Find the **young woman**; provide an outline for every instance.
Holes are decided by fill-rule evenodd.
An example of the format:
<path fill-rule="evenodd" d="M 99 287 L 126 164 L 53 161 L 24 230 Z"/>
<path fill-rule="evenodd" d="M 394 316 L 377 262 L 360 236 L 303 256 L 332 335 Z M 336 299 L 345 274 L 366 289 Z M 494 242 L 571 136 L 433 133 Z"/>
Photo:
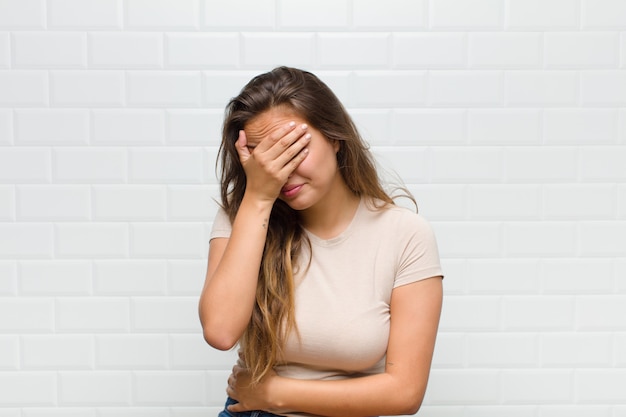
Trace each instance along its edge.
<path fill-rule="evenodd" d="M 222 207 L 215 219 L 211 237 L 206 280 L 198 306 L 205 339 L 214 348 L 225 350 L 240 344 L 239 359 L 228 381 L 226 409 L 219 416 L 359 416 L 413 414 L 418 411 L 425 393 L 436 336 L 442 300 L 441 269 L 434 234 L 426 221 L 413 211 L 396 206 L 379 181 L 373 159 L 348 114 L 333 92 L 312 73 L 282 66 L 252 79 L 227 106 L 220 151 Z"/>

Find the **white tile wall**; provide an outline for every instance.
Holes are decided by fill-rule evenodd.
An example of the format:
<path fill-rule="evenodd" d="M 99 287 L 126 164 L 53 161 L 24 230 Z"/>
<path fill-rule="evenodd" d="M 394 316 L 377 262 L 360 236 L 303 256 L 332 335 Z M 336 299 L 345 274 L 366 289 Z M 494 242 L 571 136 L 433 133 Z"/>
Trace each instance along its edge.
<path fill-rule="evenodd" d="M 218 193 L 214 169 L 224 106 L 252 76 L 283 64 L 314 71 L 331 86 L 349 110 L 384 168 L 396 171 L 416 195 L 421 213 L 434 224 L 446 273 L 446 296 L 430 385 L 420 415 L 427 417 L 625 417 L 626 370 L 626 2 L 619 0 L 312 0 L 293 2 L 285 0 L 0 0 L 0 417 L 197 417 L 217 414 L 224 399 L 224 384 L 237 353 L 214 351 L 203 342 L 197 317 L 197 299 L 203 284 L 208 233 L 216 208 L 212 200 Z"/>

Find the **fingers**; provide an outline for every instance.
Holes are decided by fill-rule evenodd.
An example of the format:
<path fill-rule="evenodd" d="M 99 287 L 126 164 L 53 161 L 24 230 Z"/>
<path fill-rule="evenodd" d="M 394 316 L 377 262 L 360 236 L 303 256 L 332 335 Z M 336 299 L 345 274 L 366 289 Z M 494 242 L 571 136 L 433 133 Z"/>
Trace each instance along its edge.
<path fill-rule="evenodd" d="M 290 122 L 282 128 L 272 134 L 267 138 L 261 142 L 257 148 L 261 152 L 265 152 L 269 158 L 279 160 L 284 165 L 298 153 L 307 144 L 310 139 L 310 135 L 308 132 L 308 125 L 303 123 L 298 125 L 294 122 Z"/>
<path fill-rule="evenodd" d="M 241 161 L 243 162 L 249 158 L 250 156 L 250 152 L 247 146 L 247 138 L 244 130 L 240 130 L 238 138 L 236 142 L 235 141 L 235 146 L 238 153 Z"/>

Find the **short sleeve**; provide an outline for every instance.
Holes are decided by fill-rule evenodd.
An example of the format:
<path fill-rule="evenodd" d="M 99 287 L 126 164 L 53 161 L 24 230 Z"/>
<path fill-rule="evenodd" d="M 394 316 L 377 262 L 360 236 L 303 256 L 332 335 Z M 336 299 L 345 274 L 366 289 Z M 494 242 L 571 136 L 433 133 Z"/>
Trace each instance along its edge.
<path fill-rule="evenodd" d="M 400 253 L 400 258 L 398 264 L 398 269 L 394 284 L 394 288 L 436 276 L 443 276 L 436 239 L 435 235 L 430 224 L 422 216 L 413 214 L 405 224 L 402 242 L 403 248 Z"/>
<path fill-rule="evenodd" d="M 227 214 L 221 206 L 218 210 L 213 222 L 210 239 L 219 238 L 229 238 L 231 234 L 232 228 L 229 218 Z"/>

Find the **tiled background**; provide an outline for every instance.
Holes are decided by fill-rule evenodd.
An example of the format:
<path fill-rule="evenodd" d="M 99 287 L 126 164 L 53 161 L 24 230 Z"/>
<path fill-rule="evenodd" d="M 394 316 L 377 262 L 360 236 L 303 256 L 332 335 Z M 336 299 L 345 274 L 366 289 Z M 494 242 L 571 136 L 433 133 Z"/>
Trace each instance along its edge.
<path fill-rule="evenodd" d="M 224 399 L 224 382 L 235 355 L 211 350 L 201 338 L 196 304 L 204 275 L 208 233 L 215 210 L 216 183 L 214 169 L 223 107 L 250 77 L 282 64 L 313 70 L 332 87 L 348 107 L 382 164 L 395 170 L 415 193 L 422 212 L 436 229 L 446 274 L 446 299 L 429 389 L 421 417 L 625 417 L 626 409 L 626 0 L 0 0 L 0 417 L 202 417 L 215 415 Z"/>

